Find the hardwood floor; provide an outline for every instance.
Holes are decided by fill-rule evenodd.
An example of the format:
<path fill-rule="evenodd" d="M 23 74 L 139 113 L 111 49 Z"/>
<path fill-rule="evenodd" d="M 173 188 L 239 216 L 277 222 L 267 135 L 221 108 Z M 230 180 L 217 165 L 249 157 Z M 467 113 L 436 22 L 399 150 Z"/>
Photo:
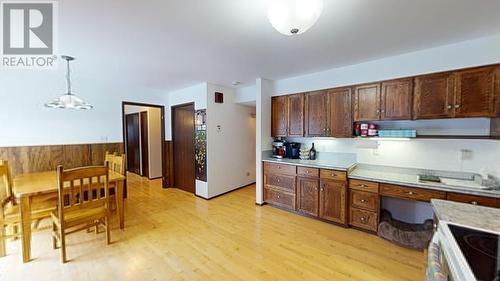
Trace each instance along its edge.
<path fill-rule="evenodd" d="M 59 259 L 59 251 L 52 249 L 49 231 L 34 234 L 32 251 L 34 260 L 26 264 L 22 264 L 20 240 L 8 243 L 8 256 L 0 258 L 0 280 L 225 280 L 419 280 L 423 280 L 424 254 L 398 247 L 377 237 L 360 231 L 339 227 L 279 210 L 268 206 L 259 207 L 254 204 L 255 187 L 251 186 L 209 201 L 195 197 L 191 194 L 177 189 L 161 190 L 161 181 L 142 180 L 138 176 L 130 175 L 128 180 L 129 194 L 125 207 L 125 231 L 119 231 L 117 218 L 113 219 L 113 229 L 111 233 L 112 245 L 106 246 L 104 233 L 97 234 L 81 232 L 68 237 L 67 248 L 69 263 L 62 265 Z"/>

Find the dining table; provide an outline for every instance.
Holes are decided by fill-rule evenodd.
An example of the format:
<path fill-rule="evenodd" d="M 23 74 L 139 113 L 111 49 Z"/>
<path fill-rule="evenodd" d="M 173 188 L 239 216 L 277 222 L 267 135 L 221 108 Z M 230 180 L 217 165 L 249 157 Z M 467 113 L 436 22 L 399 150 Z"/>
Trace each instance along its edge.
<path fill-rule="evenodd" d="M 31 259 L 31 242 L 32 234 L 31 227 L 32 221 L 31 216 L 32 210 L 39 208 L 46 208 L 49 203 L 55 210 L 58 194 L 58 183 L 56 171 L 49 171 L 45 172 L 37 172 L 18 175 L 13 178 L 13 195 L 20 206 L 21 218 L 22 244 L 23 262 L 29 262 Z M 124 229 L 124 195 L 123 197 L 125 176 L 119 173 L 110 170 L 108 180 L 110 188 L 115 186 L 116 209 L 119 219 L 120 229 Z"/>

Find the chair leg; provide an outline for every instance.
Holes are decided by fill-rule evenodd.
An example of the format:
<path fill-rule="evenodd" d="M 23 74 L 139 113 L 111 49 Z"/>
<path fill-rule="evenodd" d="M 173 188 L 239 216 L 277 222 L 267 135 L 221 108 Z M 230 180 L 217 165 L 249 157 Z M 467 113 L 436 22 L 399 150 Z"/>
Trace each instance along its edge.
<path fill-rule="evenodd" d="M 62 263 L 66 263 L 67 259 L 66 258 L 66 244 L 64 230 L 61 228 L 59 232 L 60 233 L 60 237 L 61 255 L 61 261 Z"/>
<path fill-rule="evenodd" d="M 98 234 L 99 232 L 99 226 L 97 223 L 95 226 L 95 234 Z"/>
<path fill-rule="evenodd" d="M 55 223 L 53 221 L 52 226 L 52 243 L 53 249 L 57 249 L 57 237 L 56 239 L 57 232 L 57 228 Z"/>
<path fill-rule="evenodd" d="M 3 223 L 4 222 L 0 222 L 0 257 L 2 257 L 6 255 L 6 251 L 5 234 L 5 229 Z"/>
<path fill-rule="evenodd" d="M 108 246 L 111 243 L 110 238 L 110 228 L 109 217 L 110 216 L 106 215 L 105 220 L 105 224 L 106 238 L 106 242 Z"/>

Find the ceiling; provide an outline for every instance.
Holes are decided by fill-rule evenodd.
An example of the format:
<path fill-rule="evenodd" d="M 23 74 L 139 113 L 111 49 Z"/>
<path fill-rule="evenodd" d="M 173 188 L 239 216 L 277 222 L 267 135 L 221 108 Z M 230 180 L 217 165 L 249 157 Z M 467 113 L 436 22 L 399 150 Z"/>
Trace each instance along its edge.
<path fill-rule="evenodd" d="M 325 8 L 317 24 L 304 34 L 294 37 L 284 36 L 273 29 L 266 17 L 266 0 L 102 0 L 59 0 L 59 52 L 77 56 L 78 74 L 100 79 L 135 84 L 145 87 L 166 90 L 177 89 L 205 81 L 226 85 L 230 85 L 232 81 L 242 81 L 242 86 L 253 84 L 257 77 L 278 79 L 337 67 L 426 48 L 484 36 L 500 32 L 500 0 L 325 0 Z"/>

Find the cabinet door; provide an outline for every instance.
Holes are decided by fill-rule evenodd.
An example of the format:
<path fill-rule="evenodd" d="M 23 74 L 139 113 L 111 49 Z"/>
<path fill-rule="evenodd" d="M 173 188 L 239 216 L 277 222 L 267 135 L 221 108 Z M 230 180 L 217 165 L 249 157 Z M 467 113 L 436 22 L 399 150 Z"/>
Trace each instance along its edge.
<path fill-rule="evenodd" d="M 478 69 L 461 71 L 456 74 L 455 112 L 455 117 L 494 117 L 495 111 L 495 67 L 487 67 Z"/>
<path fill-rule="evenodd" d="M 352 107 L 351 104 L 352 99 L 351 92 L 352 92 L 351 88 L 344 88 L 340 89 L 333 89 L 328 91 L 329 107 L 330 116 L 328 132 L 330 136 L 337 137 L 352 137 L 353 135 Z"/>
<path fill-rule="evenodd" d="M 288 136 L 293 136 L 300 137 L 304 135 L 304 94 L 296 94 L 294 95 L 289 95 L 288 98 Z"/>
<path fill-rule="evenodd" d="M 299 177 L 297 178 L 298 202 L 298 210 L 304 213 L 308 214 L 312 216 L 318 216 L 319 206 L 319 179 Z"/>
<path fill-rule="evenodd" d="M 410 120 L 412 117 L 413 89 L 413 79 L 403 79 L 401 80 L 388 81 L 382 83 L 381 98 L 381 120 Z"/>
<path fill-rule="evenodd" d="M 287 127 L 288 123 L 287 118 L 288 114 L 287 113 L 287 96 L 280 96 L 278 97 L 273 97 L 272 100 L 272 125 L 271 123 L 272 129 L 272 137 L 287 137 Z"/>
<path fill-rule="evenodd" d="M 312 137 L 316 137 L 327 136 L 328 120 L 328 96 L 326 91 L 317 91 L 306 94 L 305 109 L 306 132 L 306 136 Z"/>
<path fill-rule="evenodd" d="M 454 103 L 454 76 L 450 73 L 442 73 L 438 74 L 423 76 L 415 78 L 414 109 L 414 119 L 432 119 L 452 117 L 454 116 L 454 111 L 453 107 Z"/>
<path fill-rule="evenodd" d="M 324 219 L 343 224 L 347 223 L 346 222 L 346 182 L 335 181 L 329 180 L 321 180 L 320 187 L 320 211 L 319 216 Z"/>
<path fill-rule="evenodd" d="M 380 119 L 380 84 L 376 84 L 364 85 L 358 86 L 354 88 L 354 121 L 372 121 Z"/>

